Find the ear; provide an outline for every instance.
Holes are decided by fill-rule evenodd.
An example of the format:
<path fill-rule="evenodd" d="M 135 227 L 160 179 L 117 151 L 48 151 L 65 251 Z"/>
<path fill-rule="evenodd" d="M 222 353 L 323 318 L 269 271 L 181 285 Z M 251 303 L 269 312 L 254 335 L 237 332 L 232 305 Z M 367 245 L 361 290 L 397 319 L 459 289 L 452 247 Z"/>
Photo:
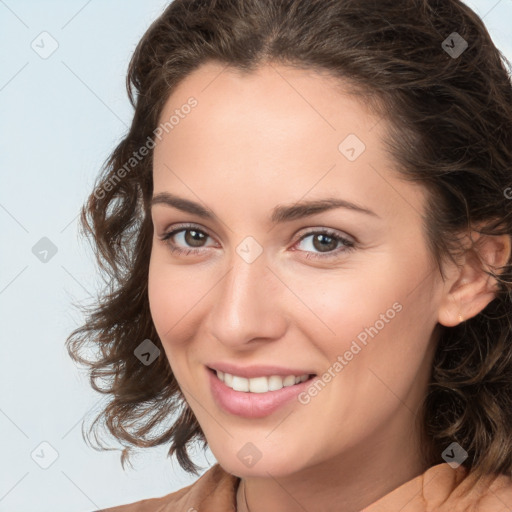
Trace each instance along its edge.
<path fill-rule="evenodd" d="M 484 272 L 491 270 L 495 271 L 509 261 L 511 253 L 511 235 L 489 236 L 473 231 L 470 236 L 471 244 L 467 249 L 458 265 L 452 265 L 444 285 L 443 295 L 440 303 L 437 321 L 443 325 L 451 327 L 477 315 L 495 298 L 498 287 L 496 280 Z"/>

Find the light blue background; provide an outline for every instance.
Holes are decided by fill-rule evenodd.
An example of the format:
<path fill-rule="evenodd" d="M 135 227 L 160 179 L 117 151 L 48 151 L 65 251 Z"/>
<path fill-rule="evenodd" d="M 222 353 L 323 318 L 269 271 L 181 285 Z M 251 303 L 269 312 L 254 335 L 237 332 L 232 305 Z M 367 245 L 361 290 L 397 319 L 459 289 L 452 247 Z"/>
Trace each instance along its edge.
<path fill-rule="evenodd" d="M 133 457 L 134 470 L 121 468 L 118 451 L 98 452 L 85 445 L 81 433 L 81 421 L 87 413 L 88 425 L 103 397 L 91 390 L 85 375 L 68 357 L 63 340 L 83 321 L 71 302 L 87 301 L 100 283 L 87 242 L 79 239 L 76 215 L 90 191 L 97 172 L 130 123 L 132 112 L 124 89 L 128 61 L 141 35 L 169 2 L 162 0 L 68 0 L 54 1 L 0 0 L 0 128 L 0 161 L 2 176 L 0 192 L 0 217 L 2 237 L 0 288 L 1 333 L 0 423 L 0 512 L 86 512 L 167 494 L 197 480 L 165 456 L 167 447 L 142 451 Z M 467 3 L 483 18 L 495 43 L 512 61 L 512 0 L 477 0 Z M 48 59 L 42 59 L 31 47 L 32 42 L 42 32 L 47 30 L 60 46 Z M 58 459 L 46 470 L 33 461 L 31 453 L 45 440 L 58 452 Z M 47 237 L 56 245 L 58 253 L 47 263 L 40 262 L 31 251 L 40 238 Z M 205 467 L 216 461 L 210 451 L 206 460 L 199 451 L 193 460 Z"/>

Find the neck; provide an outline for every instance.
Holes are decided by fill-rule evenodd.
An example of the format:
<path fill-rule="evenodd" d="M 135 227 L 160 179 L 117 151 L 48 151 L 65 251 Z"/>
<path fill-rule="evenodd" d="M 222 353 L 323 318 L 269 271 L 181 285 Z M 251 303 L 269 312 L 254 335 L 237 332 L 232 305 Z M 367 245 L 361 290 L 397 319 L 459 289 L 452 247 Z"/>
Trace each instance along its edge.
<path fill-rule="evenodd" d="M 421 460 L 418 441 L 412 438 L 406 439 L 402 436 L 388 436 L 376 440 L 370 447 L 366 439 L 365 446 L 356 446 L 336 457 L 284 477 L 247 477 L 242 479 L 237 491 L 237 512 L 304 512 L 304 510 L 321 510 L 325 512 L 358 512 L 404 483 L 421 474 L 428 468 Z"/>

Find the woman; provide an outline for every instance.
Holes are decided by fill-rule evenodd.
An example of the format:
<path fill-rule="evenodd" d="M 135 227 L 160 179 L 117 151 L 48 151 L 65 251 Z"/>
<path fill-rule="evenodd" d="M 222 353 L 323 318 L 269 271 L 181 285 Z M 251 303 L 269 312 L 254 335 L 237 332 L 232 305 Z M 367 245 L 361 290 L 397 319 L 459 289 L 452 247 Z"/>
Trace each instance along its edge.
<path fill-rule="evenodd" d="M 135 111 L 131 129 L 112 154 L 82 213 L 83 225 L 93 237 L 99 263 L 112 283 L 85 325 L 71 334 L 67 345 L 73 360 L 89 365 L 92 386 L 113 397 L 99 418 L 124 445 L 123 464 L 132 446 L 149 447 L 169 442 L 183 469 L 199 474 L 186 451 L 196 439 L 211 449 L 218 462 L 190 486 L 166 496 L 114 507 L 108 511 L 237 511 L 241 512 L 479 510 L 512 510 L 512 309 L 511 305 L 512 163 L 512 86 L 501 56 L 479 17 L 459 0 L 360 1 L 350 0 L 175 0 L 147 31 L 134 53 L 128 72 L 128 92 Z M 87 344 L 99 349 L 99 357 L 89 361 L 78 354 Z M 99 387 L 97 379 L 111 379 Z"/>

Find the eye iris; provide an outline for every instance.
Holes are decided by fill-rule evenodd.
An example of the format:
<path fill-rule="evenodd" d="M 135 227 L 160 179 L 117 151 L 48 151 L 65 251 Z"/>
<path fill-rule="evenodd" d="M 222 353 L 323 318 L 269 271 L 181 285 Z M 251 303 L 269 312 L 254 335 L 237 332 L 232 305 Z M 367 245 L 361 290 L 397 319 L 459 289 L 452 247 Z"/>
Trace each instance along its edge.
<path fill-rule="evenodd" d="M 325 252 L 336 249 L 337 244 L 337 240 L 330 236 L 322 234 L 318 234 L 313 237 L 313 244 L 316 249 Z M 319 242 L 326 241 L 327 240 L 329 244 L 316 243 Z M 330 240 L 330 245 L 329 243 Z"/>
<path fill-rule="evenodd" d="M 190 230 L 190 229 L 185 231 L 185 240 L 187 244 L 193 247 L 202 247 L 202 241 L 203 243 L 205 238 L 205 234 L 200 232 L 196 230 Z"/>

